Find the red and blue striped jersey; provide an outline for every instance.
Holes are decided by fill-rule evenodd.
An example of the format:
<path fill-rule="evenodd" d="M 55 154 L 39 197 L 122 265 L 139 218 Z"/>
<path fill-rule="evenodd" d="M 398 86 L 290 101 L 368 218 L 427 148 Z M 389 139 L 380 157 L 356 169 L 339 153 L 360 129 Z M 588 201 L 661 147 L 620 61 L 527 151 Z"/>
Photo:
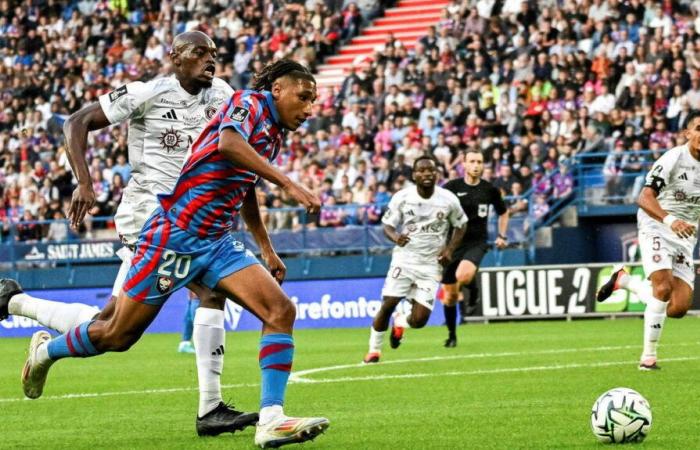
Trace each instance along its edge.
<path fill-rule="evenodd" d="M 278 115 L 271 92 L 265 91 L 241 90 L 235 93 L 221 108 L 193 144 L 173 191 L 169 194 L 159 194 L 159 200 L 170 221 L 180 228 L 202 238 L 219 237 L 232 229 L 233 218 L 238 212 L 248 190 L 256 184 L 258 176 L 251 171 L 238 167 L 224 157 L 218 150 L 220 135 L 227 127 L 238 133 L 263 157 L 272 162 L 279 152 L 283 134 Z"/>

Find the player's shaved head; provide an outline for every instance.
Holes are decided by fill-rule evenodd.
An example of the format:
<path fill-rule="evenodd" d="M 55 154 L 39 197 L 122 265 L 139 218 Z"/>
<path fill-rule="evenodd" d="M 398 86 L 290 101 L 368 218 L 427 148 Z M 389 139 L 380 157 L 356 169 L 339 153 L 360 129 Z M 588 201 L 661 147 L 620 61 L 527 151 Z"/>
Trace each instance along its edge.
<path fill-rule="evenodd" d="M 183 88 L 192 94 L 196 94 L 203 88 L 211 87 L 216 69 L 217 46 L 206 34 L 199 31 L 192 31 L 179 34 L 174 38 L 171 51 L 169 55 L 173 65 L 173 70 Z"/>
<path fill-rule="evenodd" d="M 212 39 L 204 33 L 199 31 L 191 31 L 178 34 L 173 40 L 171 54 L 175 54 L 184 55 L 191 52 L 198 47 L 216 48 L 216 46 Z"/>

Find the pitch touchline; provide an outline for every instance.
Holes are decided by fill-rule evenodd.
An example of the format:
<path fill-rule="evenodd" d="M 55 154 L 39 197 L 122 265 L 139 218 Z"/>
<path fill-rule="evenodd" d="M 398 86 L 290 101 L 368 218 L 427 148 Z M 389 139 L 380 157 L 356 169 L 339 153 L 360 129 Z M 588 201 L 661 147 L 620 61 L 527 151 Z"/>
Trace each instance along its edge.
<path fill-rule="evenodd" d="M 305 379 L 301 375 L 345 368 L 364 367 L 363 363 L 312 369 L 293 373 L 290 379 L 290 383 L 297 384 L 319 384 L 356 381 L 368 381 L 392 379 L 421 378 L 440 376 L 477 375 L 519 372 L 559 370 L 577 368 L 587 368 L 634 364 L 639 362 L 635 360 L 593 363 L 579 363 L 493 369 L 480 369 L 469 371 L 456 371 L 433 373 L 422 373 L 366 376 L 317 379 Z M 89 393 L 73 393 L 53 396 L 49 395 L 42 396 L 41 400 L 59 400 L 81 398 L 97 398 L 101 397 L 172 393 L 197 391 L 197 387 L 183 387 L 179 388 L 170 388 L 107 392 Z M 426 361 L 463 359 L 522 355 L 526 352 L 504 352 L 502 353 L 461 355 L 395 360 L 380 363 L 382 365 Z M 568 353 L 572 351 L 616 350 L 634 348 L 639 346 L 613 346 L 577 349 L 546 350 L 526 353 L 530 355 L 537 354 L 545 354 Z M 225 389 L 258 387 L 260 383 L 240 383 L 236 384 L 221 385 Z M 700 360 L 700 357 L 681 357 L 660 359 L 660 362 L 666 362 Z M 0 403 L 10 403 L 32 401 L 26 398 L 0 398 Z M 695 345 L 699 343 L 679 343 L 671 346 L 683 346 Z"/>
<path fill-rule="evenodd" d="M 382 361 L 380 365 L 409 363 L 414 362 L 419 362 L 442 361 L 464 359 L 473 359 L 535 355 L 561 354 L 579 352 L 604 351 L 616 350 L 637 349 L 639 345 L 627 345 L 623 346 L 611 346 L 580 348 L 566 349 L 554 349 L 526 352 L 508 352 L 486 353 L 480 353 L 460 355 L 440 356 Z M 290 377 L 290 381 L 299 382 L 312 382 L 316 381 L 305 378 L 305 376 L 316 373 L 352 368 L 367 367 L 363 362 L 359 363 L 331 366 L 316 368 L 293 372 Z M 700 344 L 700 342 L 695 343 L 680 343 L 671 346 L 688 346 Z M 672 345 L 665 345 L 668 347 Z"/>

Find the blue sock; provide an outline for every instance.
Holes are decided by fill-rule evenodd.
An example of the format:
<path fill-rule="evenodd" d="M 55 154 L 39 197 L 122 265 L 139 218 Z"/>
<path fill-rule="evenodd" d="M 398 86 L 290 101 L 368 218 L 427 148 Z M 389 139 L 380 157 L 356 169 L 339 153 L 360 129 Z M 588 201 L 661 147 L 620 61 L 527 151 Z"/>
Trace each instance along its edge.
<path fill-rule="evenodd" d="M 92 320 L 86 322 L 51 340 L 48 344 L 47 349 L 49 357 L 54 361 L 66 357 L 87 357 L 94 356 L 104 353 L 95 349 L 88 335 L 88 328 L 93 322 Z"/>
<path fill-rule="evenodd" d="M 285 393 L 288 380 L 292 365 L 294 349 L 293 339 L 291 335 L 285 334 L 270 334 L 262 336 L 260 344 L 259 360 L 261 371 L 261 408 L 276 405 L 282 406 L 284 402 Z"/>
<path fill-rule="evenodd" d="M 186 309 L 184 320 L 184 328 L 182 336 L 182 341 L 191 341 L 193 334 L 193 324 L 196 311 L 201 301 L 192 299 L 194 300 L 189 300 Z"/>

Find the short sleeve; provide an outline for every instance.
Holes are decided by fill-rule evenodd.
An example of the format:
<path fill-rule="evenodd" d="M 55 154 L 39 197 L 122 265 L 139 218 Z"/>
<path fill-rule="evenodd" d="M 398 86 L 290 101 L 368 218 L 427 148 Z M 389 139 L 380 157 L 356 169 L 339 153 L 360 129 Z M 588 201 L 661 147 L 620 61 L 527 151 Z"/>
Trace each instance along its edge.
<path fill-rule="evenodd" d="M 497 215 L 503 215 L 507 211 L 507 207 L 500 192 L 496 187 L 492 186 L 492 204 L 494 208 Z"/>
<path fill-rule="evenodd" d="M 219 128 L 219 133 L 228 128 L 232 128 L 242 136 L 248 142 L 261 116 L 264 105 L 259 99 L 251 95 L 245 95 L 237 93 L 232 96 L 231 100 L 228 101 L 222 113 L 223 114 Z"/>
<path fill-rule="evenodd" d="M 99 97 L 99 103 L 106 117 L 111 124 L 120 123 L 128 119 L 139 118 L 144 114 L 146 102 L 154 95 L 154 84 L 150 82 L 146 83 L 135 81 L 119 87 L 112 91 Z"/>
<path fill-rule="evenodd" d="M 468 220 L 463 210 L 459 201 L 458 197 L 452 193 L 448 191 L 447 194 L 449 197 L 449 209 L 448 220 L 451 226 L 455 228 L 460 228 L 466 224 Z"/>
<path fill-rule="evenodd" d="M 653 165 L 646 177 L 644 186 L 653 189 L 658 194 L 666 187 L 670 179 L 673 168 L 677 160 L 678 152 L 672 151 L 668 151 L 660 157 Z"/>
<path fill-rule="evenodd" d="M 389 203 L 386 211 L 382 219 L 382 224 L 391 226 L 394 228 L 398 228 L 403 221 L 403 216 L 401 210 L 401 206 L 403 202 L 403 196 L 401 191 L 392 196 Z"/>

